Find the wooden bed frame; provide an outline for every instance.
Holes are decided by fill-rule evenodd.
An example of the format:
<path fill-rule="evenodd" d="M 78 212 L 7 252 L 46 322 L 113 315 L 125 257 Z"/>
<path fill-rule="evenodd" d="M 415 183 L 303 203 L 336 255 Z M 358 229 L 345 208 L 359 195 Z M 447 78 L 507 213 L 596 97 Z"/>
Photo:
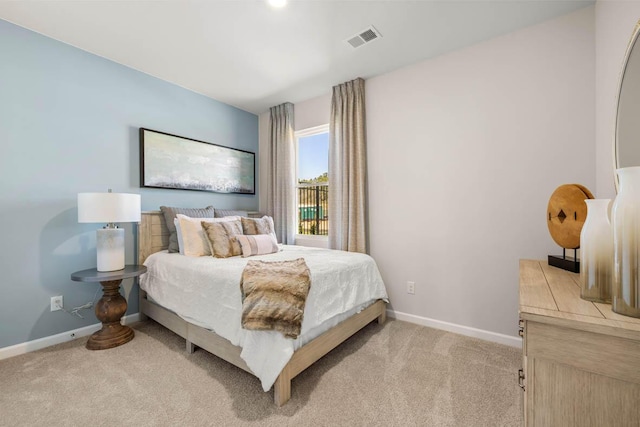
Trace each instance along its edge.
<path fill-rule="evenodd" d="M 379 300 L 362 311 L 350 317 L 306 344 L 297 350 L 279 375 L 274 385 L 274 401 L 280 407 L 289 400 L 291 395 L 291 380 L 334 348 L 371 322 L 377 319 L 378 323 L 383 324 L 386 319 L 386 302 Z M 241 348 L 207 329 L 189 323 L 171 311 L 147 299 L 146 292 L 140 289 L 139 307 L 141 319 L 151 318 L 185 339 L 187 352 L 192 353 L 197 346 L 221 358 L 246 371 L 253 374 L 240 355 Z M 138 227 L 138 263 L 142 265 L 149 255 L 168 248 L 169 234 L 162 212 L 158 211 L 142 212 L 141 222 Z"/>

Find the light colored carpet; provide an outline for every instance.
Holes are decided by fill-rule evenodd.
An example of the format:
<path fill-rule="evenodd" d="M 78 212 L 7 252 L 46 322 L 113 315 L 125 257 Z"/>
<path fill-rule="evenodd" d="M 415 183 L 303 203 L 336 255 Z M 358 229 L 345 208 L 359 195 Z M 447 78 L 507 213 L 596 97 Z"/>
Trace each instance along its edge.
<path fill-rule="evenodd" d="M 521 392 L 517 384 L 517 371 L 521 364 L 521 350 L 390 319 L 383 327 L 373 322 L 293 380 L 291 401 L 280 409 L 273 404 L 273 392 L 264 393 L 256 378 L 202 350 L 187 355 L 184 340 L 152 321 L 141 322 L 133 325 L 136 335 L 133 341 L 120 347 L 102 351 L 88 351 L 84 347 L 87 337 L 9 359 L 0 362 L 0 426 L 62 426 L 85 425 L 108 426 L 124 425 L 147 426 L 234 426 L 249 425 L 272 426 L 306 425 L 393 426 L 520 426 L 522 422 Z"/>

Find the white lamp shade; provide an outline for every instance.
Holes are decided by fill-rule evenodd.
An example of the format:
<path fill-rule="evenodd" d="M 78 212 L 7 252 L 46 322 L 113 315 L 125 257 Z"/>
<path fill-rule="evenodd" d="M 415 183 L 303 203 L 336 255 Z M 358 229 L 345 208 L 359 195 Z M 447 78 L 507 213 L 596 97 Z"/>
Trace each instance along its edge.
<path fill-rule="evenodd" d="M 141 198 L 139 194 L 117 193 L 78 193 L 78 223 L 107 223 L 130 222 L 140 222 L 141 218 Z"/>

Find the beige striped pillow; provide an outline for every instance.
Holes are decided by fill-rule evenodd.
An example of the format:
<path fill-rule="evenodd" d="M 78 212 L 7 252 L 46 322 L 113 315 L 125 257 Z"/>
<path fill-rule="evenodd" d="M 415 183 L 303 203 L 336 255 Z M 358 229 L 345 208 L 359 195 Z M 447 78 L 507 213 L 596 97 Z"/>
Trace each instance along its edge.
<path fill-rule="evenodd" d="M 271 234 L 258 234 L 256 235 L 237 235 L 236 238 L 242 249 L 242 256 L 245 257 L 268 254 L 278 252 L 279 250 L 276 238 Z"/>

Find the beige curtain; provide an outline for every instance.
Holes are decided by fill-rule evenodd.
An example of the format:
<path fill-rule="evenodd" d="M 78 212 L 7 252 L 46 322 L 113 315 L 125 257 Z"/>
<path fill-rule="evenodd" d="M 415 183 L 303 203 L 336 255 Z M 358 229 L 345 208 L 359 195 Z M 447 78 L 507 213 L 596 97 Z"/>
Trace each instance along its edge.
<path fill-rule="evenodd" d="M 363 79 L 359 78 L 334 87 L 331 106 L 329 148 L 329 248 L 366 253 L 368 249 L 368 240 L 366 218 L 366 182 L 367 178 L 365 120 L 365 85 Z"/>
<path fill-rule="evenodd" d="M 286 244 L 294 244 L 295 232 L 295 208 L 294 204 L 295 178 L 295 166 L 294 117 L 294 105 L 289 102 L 270 108 L 269 135 L 268 147 L 269 169 L 269 178 L 267 188 L 267 213 L 273 217 L 276 234 L 279 242 Z"/>

